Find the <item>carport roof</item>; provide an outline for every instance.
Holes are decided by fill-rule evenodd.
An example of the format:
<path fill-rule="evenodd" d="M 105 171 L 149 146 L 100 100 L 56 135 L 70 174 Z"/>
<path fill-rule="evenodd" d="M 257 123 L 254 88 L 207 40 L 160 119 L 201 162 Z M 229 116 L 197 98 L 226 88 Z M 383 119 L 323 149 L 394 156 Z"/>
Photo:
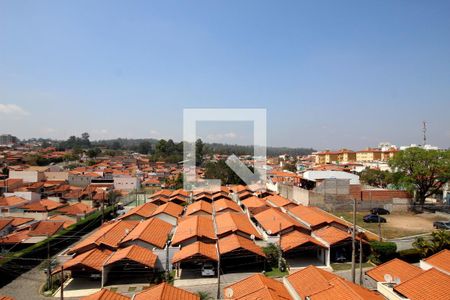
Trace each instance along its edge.
<path fill-rule="evenodd" d="M 344 231 L 332 226 L 327 226 L 320 229 L 313 231 L 312 235 L 322 240 L 331 246 L 338 243 L 350 238 L 352 238 L 350 234 Z"/>
<path fill-rule="evenodd" d="M 96 248 L 78 255 L 70 260 L 64 263 L 63 266 L 64 269 L 69 269 L 77 265 L 82 265 L 98 271 L 101 271 L 104 263 L 108 258 L 111 255 L 112 251 L 108 250 L 100 250 Z"/>
<path fill-rule="evenodd" d="M 203 256 L 212 260 L 216 261 L 218 260 L 217 251 L 215 244 L 209 244 L 198 241 L 184 247 L 178 252 L 173 256 L 172 262 L 177 263 L 190 258 L 197 255 Z"/>
<path fill-rule="evenodd" d="M 167 300 L 171 299 L 184 300 L 200 300 L 200 297 L 197 295 L 179 288 L 177 288 L 166 283 L 161 283 L 161 284 L 138 293 L 134 296 L 134 300 Z"/>
<path fill-rule="evenodd" d="M 153 268 L 155 267 L 156 263 L 158 257 L 152 251 L 142 247 L 135 245 L 134 245 L 118 250 L 111 255 L 104 265 L 110 265 L 121 260 L 127 259 L 141 264 L 148 267 Z"/>
<path fill-rule="evenodd" d="M 96 231 L 70 249 L 69 253 L 71 253 L 83 251 L 83 248 L 90 247 L 88 248 L 96 247 L 102 244 L 108 246 L 112 248 L 118 248 L 118 245 L 121 241 L 127 234 L 131 230 L 140 222 L 136 221 L 131 221 L 121 220 L 113 222 L 107 223 L 103 225 Z"/>
<path fill-rule="evenodd" d="M 281 248 L 283 252 L 285 252 L 293 249 L 303 245 L 307 243 L 312 243 L 317 245 L 321 247 L 327 247 L 321 243 L 320 242 L 309 235 L 295 230 L 281 236 Z"/>
<path fill-rule="evenodd" d="M 305 228 L 307 227 L 302 224 L 283 212 L 278 208 L 272 207 L 253 216 L 269 234 L 276 234 L 283 230 L 293 227 L 298 227 Z"/>
<path fill-rule="evenodd" d="M 219 246 L 220 254 L 222 255 L 241 248 L 260 256 L 265 257 L 265 255 L 261 248 L 258 246 L 252 241 L 246 238 L 239 236 L 235 234 L 232 234 L 219 240 Z"/>
<path fill-rule="evenodd" d="M 91 295 L 81 298 L 81 300 L 128 300 L 132 298 L 114 292 L 104 288 L 99 291 Z"/>

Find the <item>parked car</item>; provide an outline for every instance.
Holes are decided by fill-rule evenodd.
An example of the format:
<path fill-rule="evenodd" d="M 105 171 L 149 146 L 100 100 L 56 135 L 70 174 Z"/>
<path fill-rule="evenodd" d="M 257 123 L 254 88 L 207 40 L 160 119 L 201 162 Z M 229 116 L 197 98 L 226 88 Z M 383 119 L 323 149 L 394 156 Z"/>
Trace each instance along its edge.
<path fill-rule="evenodd" d="M 363 217 L 363 221 L 367 223 L 378 223 L 378 222 L 382 223 L 386 223 L 386 219 L 378 215 L 374 214 L 370 214 Z"/>
<path fill-rule="evenodd" d="M 437 229 L 443 229 L 450 230 L 450 221 L 436 221 L 434 222 L 433 223 L 433 227 Z"/>
<path fill-rule="evenodd" d="M 215 274 L 214 266 L 210 263 L 204 263 L 201 270 L 201 274 L 203 277 L 214 276 Z"/>
<path fill-rule="evenodd" d="M 386 209 L 379 207 L 378 208 L 374 208 L 370 210 L 371 213 L 377 215 L 386 215 L 391 213 Z"/>

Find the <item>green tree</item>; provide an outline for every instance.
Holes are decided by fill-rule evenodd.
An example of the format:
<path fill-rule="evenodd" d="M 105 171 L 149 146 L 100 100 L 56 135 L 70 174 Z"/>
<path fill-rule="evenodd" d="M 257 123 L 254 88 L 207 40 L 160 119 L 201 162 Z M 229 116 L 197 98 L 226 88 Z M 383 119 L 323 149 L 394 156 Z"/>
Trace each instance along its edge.
<path fill-rule="evenodd" d="M 388 180 L 390 179 L 388 171 L 382 171 L 378 169 L 373 169 L 367 168 L 361 172 L 360 176 L 360 180 L 364 183 L 368 185 L 382 188 L 386 188 L 389 183 Z"/>
<path fill-rule="evenodd" d="M 426 257 L 433 254 L 438 252 L 444 249 L 450 249 L 450 232 L 443 230 L 438 230 L 433 232 L 430 239 L 426 239 L 422 237 L 417 238 L 413 245 L 420 253 L 422 257 Z"/>
<path fill-rule="evenodd" d="M 200 298 L 200 300 L 211 300 L 213 299 L 208 292 L 200 291 L 197 293 Z"/>
<path fill-rule="evenodd" d="M 437 150 L 425 150 L 421 148 L 414 147 L 401 151 L 389 161 L 390 167 L 401 174 L 400 182 L 406 186 L 415 193 L 415 202 L 419 204 L 422 208 L 426 198 L 438 193 L 444 184 L 449 181 L 450 175 L 450 150 L 443 151 Z"/>
<path fill-rule="evenodd" d="M 203 161 L 204 151 L 205 150 L 204 148 L 205 146 L 202 140 L 201 139 L 197 139 L 195 143 L 196 159 L 196 165 L 198 166 L 202 165 Z"/>
<path fill-rule="evenodd" d="M 92 148 L 87 151 L 87 155 L 91 158 L 94 158 L 98 156 L 101 152 L 102 151 L 98 148 Z"/>
<path fill-rule="evenodd" d="M 292 172 L 297 172 L 297 168 L 295 163 L 287 162 L 285 162 L 282 169 L 285 170 Z"/>

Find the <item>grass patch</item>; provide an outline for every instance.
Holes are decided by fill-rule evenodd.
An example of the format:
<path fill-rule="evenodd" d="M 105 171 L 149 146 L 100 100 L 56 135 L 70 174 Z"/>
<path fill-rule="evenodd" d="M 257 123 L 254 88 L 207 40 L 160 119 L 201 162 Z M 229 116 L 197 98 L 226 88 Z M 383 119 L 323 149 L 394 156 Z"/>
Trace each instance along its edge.
<path fill-rule="evenodd" d="M 109 289 L 110 291 L 115 292 L 119 289 L 117 287 L 113 287 Z"/>
<path fill-rule="evenodd" d="M 137 288 L 132 286 L 128 288 L 128 292 L 134 292 L 136 289 Z"/>
<path fill-rule="evenodd" d="M 334 271 L 338 271 L 349 270 L 351 269 L 351 263 L 332 263 L 331 266 Z M 362 266 L 363 268 L 372 267 L 373 267 L 373 264 L 366 262 L 367 263 L 363 263 Z M 359 263 L 356 263 L 356 268 L 358 269 L 359 267 Z"/>
<path fill-rule="evenodd" d="M 282 277 L 289 274 L 288 271 L 284 271 L 284 272 L 281 271 L 277 268 L 272 268 L 272 270 L 267 272 L 265 272 L 265 276 L 270 277 Z"/>

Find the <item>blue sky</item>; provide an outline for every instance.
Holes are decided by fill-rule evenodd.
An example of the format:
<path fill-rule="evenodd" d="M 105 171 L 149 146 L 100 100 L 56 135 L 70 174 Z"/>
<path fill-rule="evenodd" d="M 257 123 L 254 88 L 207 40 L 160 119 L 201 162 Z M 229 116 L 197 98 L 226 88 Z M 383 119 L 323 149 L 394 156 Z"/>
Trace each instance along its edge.
<path fill-rule="evenodd" d="M 35 1 L 1 0 L 0 8 L 0 132 L 8 132 L 23 138 L 35 136 L 61 138 L 87 131 L 96 139 L 119 137 L 149 137 L 182 139 L 182 108 L 267 108 L 268 144 L 275 146 L 310 146 L 319 149 L 344 147 L 358 149 L 387 141 L 399 145 L 421 142 L 421 122 L 427 119 L 429 143 L 443 147 L 450 147 L 450 1 L 135 1 Z M 244 144 L 251 134 L 248 124 L 242 127 L 224 124 L 203 129 L 202 134 L 212 140 Z"/>

